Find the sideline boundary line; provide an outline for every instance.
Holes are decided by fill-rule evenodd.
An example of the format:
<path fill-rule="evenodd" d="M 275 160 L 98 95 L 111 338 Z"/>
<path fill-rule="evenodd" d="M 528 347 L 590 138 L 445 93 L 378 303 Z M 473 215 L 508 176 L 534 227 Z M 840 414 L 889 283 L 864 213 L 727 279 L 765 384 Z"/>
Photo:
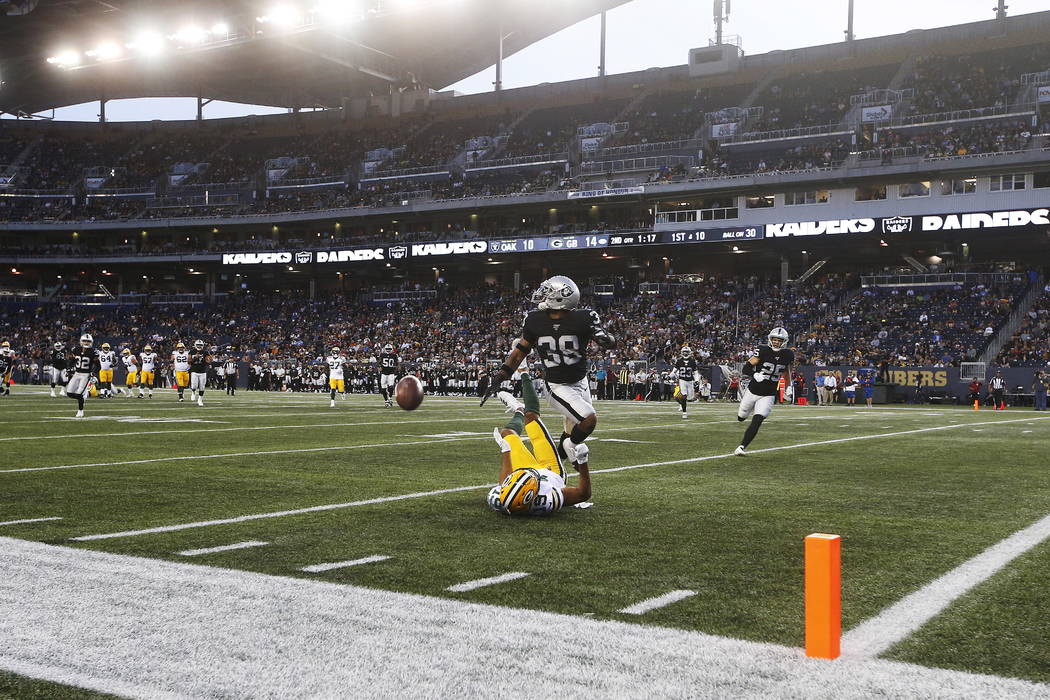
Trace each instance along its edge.
<path fill-rule="evenodd" d="M 996 574 L 1011 562 L 1050 538 L 1050 514 L 992 545 L 983 551 L 854 627 L 842 636 L 842 654 L 851 658 L 872 658 L 878 656 L 913 634 L 948 607 L 951 603 Z"/>
<path fill-rule="evenodd" d="M 222 519 L 217 519 L 135 530 L 87 535 L 72 537 L 70 541 L 92 541 L 154 534 L 288 516 L 341 509 L 491 488 L 492 483 L 486 483 L 431 491 L 380 497 L 365 500 L 238 516 Z M 767 453 L 864 440 L 875 439 L 956 429 L 981 423 L 969 423 L 849 437 L 779 446 L 755 450 L 749 454 Z M 590 474 L 611 473 L 653 467 L 697 463 L 735 457 L 733 453 L 721 454 L 592 470 Z M 991 421 L 986 424 L 1004 425 L 1034 419 L 1019 419 L 1012 421 Z M 1033 420 L 1050 420 L 1049 416 Z"/>

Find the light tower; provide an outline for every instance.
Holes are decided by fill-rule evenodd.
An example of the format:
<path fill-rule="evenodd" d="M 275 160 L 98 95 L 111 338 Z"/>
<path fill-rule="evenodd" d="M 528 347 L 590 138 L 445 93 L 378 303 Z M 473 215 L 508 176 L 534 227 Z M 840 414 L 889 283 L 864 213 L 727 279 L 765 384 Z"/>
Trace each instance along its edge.
<path fill-rule="evenodd" d="M 713 13 L 716 32 L 716 37 L 715 41 L 716 45 L 722 45 L 723 41 L 723 24 L 728 22 L 731 9 L 731 0 L 714 0 Z"/>

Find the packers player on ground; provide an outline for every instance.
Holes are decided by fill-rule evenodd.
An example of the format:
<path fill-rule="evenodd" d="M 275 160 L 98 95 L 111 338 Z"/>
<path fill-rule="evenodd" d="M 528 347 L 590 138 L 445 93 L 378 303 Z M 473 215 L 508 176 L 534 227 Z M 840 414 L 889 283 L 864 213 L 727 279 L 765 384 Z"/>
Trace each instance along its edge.
<path fill-rule="evenodd" d="M 0 345 L 0 380 L 2 380 L 2 387 L 0 387 L 0 392 L 4 395 L 10 395 L 10 390 L 11 374 L 15 365 L 15 355 L 11 347 L 10 342 L 5 340 Z"/>
<path fill-rule="evenodd" d="M 498 477 L 499 485 L 492 488 L 488 495 L 487 502 L 490 508 L 506 515 L 548 515 L 568 506 L 586 501 L 592 496 L 588 465 L 589 449 L 586 444 L 578 445 L 571 458 L 579 474 L 579 486 L 571 487 L 565 486 L 565 475 L 555 443 L 539 417 L 539 401 L 530 376 L 523 375 L 522 390 L 524 403 L 519 402 L 509 392 L 501 391 L 496 395 L 514 415 L 504 428 L 494 430 L 494 437 L 501 450 L 501 463 Z M 532 452 L 525 446 L 520 436 L 523 430 L 527 434 L 533 447 Z"/>
<path fill-rule="evenodd" d="M 175 350 L 171 355 L 174 371 L 174 376 L 178 394 L 178 402 L 184 402 L 184 390 L 189 386 L 190 378 L 190 355 L 184 343 L 180 340 L 176 345 Z"/>
<path fill-rule="evenodd" d="M 138 360 L 129 348 L 124 347 L 121 352 L 121 358 L 126 370 L 125 389 L 125 394 L 128 399 L 134 394 L 134 389 L 138 383 L 139 373 L 139 365 Z M 139 392 L 139 397 L 142 398 L 141 388 Z"/>
<path fill-rule="evenodd" d="M 332 347 L 330 356 L 326 360 L 329 376 L 330 402 L 330 408 L 336 407 L 335 397 L 338 392 L 345 400 L 345 392 L 344 369 L 345 360 L 339 347 Z"/>
<path fill-rule="evenodd" d="M 139 357 L 140 361 L 139 384 L 139 397 L 142 398 L 144 387 L 148 392 L 148 398 L 152 399 L 155 380 L 155 376 L 157 356 L 150 345 L 145 345 Z"/>
<path fill-rule="evenodd" d="M 210 362 L 210 357 L 206 351 L 204 341 L 199 339 L 194 342 L 194 348 L 190 356 L 190 377 L 191 401 L 196 400 L 198 406 L 203 407 L 203 398 L 207 381 L 207 373 Z"/>

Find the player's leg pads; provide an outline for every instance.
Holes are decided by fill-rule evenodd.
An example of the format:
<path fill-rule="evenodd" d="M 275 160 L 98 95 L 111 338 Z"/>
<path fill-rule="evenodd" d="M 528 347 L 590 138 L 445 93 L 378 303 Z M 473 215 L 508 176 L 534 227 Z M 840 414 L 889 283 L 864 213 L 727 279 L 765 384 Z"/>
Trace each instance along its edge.
<path fill-rule="evenodd" d="M 594 414 L 594 409 L 590 399 L 589 391 L 586 387 L 586 380 L 572 384 L 553 384 L 544 382 L 550 401 L 566 418 L 576 422 L 582 421 L 587 417 Z"/>
<path fill-rule="evenodd" d="M 741 445 L 746 448 L 753 440 L 757 435 L 765 417 L 759 414 L 754 416 L 751 423 L 745 432 Z"/>

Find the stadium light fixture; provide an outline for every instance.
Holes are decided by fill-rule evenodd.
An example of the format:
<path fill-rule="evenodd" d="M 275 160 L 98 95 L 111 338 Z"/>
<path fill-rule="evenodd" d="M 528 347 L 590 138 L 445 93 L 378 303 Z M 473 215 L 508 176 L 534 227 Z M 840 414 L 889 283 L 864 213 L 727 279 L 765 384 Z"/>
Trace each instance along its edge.
<path fill-rule="evenodd" d="M 272 8 L 264 15 L 258 18 L 260 22 L 273 24 L 275 26 L 283 28 L 291 28 L 301 22 L 301 16 L 297 9 L 289 5 L 279 5 Z"/>
<path fill-rule="evenodd" d="M 327 21 L 338 23 L 343 23 L 362 14 L 363 9 L 360 2 L 353 0 L 321 0 L 317 5 L 315 10 L 318 15 Z"/>
<path fill-rule="evenodd" d="M 120 57 L 123 52 L 120 46 L 112 42 L 104 42 L 91 51 L 86 52 L 88 56 L 94 57 L 97 60 L 111 60 Z"/>
<path fill-rule="evenodd" d="M 212 25 L 210 32 L 214 37 L 220 37 L 224 38 L 228 36 L 229 32 L 229 26 L 224 22 L 219 21 Z"/>
<path fill-rule="evenodd" d="M 183 45 L 193 45 L 203 43 L 207 37 L 207 32 L 203 29 L 195 25 L 187 25 L 178 30 L 171 38 Z"/>
<path fill-rule="evenodd" d="M 163 52 L 165 47 L 165 41 L 163 36 L 158 32 L 150 30 L 146 30 L 138 34 L 133 41 L 127 47 L 134 49 L 144 55 L 149 56 L 156 56 Z"/>
<path fill-rule="evenodd" d="M 71 50 L 64 50 L 48 58 L 46 62 L 63 67 L 72 67 L 80 64 L 81 60 L 81 56 L 78 52 Z"/>

